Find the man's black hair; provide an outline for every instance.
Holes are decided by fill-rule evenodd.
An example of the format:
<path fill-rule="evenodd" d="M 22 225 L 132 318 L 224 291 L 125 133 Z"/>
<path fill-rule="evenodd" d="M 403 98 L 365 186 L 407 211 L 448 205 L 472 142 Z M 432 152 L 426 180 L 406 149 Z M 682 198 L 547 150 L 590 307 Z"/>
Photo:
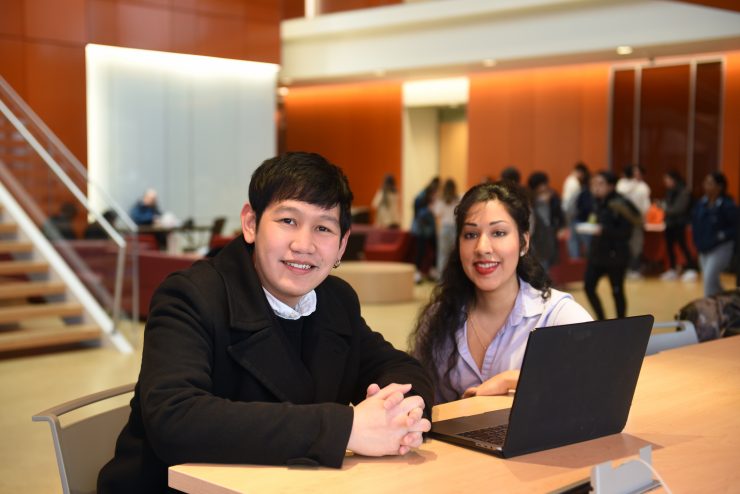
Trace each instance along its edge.
<path fill-rule="evenodd" d="M 529 188 L 533 191 L 543 184 L 549 184 L 549 178 L 547 174 L 543 172 L 533 172 L 528 179 L 528 184 Z"/>
<path fill-rule="evenodd" d="M 608 185 L 612 186 L 616 186 L 618 179 L 616 175 L 610 171 L 606 170 L 601 170 L 595 174 L 600 176 L 605 180 Z"/>
<path fill-rule="evenodd" d="M 640 172 L 643 176 L 645 175 L 645 171 L 643 166 L 639 164 L 629 164 L 624 170 L 624 174 L 626 178 L 630 179 L 634 178 L 635 173 L 634 173 L 636 169 L 640 171 Z"/>
<path fill-rule="evenodd" d="M 353 197 L 347 178 L 341 169 L 317 153 L 297 152 L 289 152 L 264 161 L 253 173 L 249 187 L 249 202 L 256 215 L 257 225 L 267 207 L 274 202 L 289 200 L 297 200 L 327 209 L 339 206 L 339 222 L 342 237 L 349 229 L 351 224 L 351 204 Z"/>
<path fill-rule="evenodd" d="M 510 181 L 519 184 L 521 181 L 521 175 L 517 168 L 513 166 L 506 167 L 501 173 L 501 179 Z"/>
<path fill-rule="evenodd" d="M 587 166 L 584 162 L 580 161 L 575 164 L 574 169 L 577 171 L 579 171 L 584 174 L 588 175 L 590 172 Z"/>

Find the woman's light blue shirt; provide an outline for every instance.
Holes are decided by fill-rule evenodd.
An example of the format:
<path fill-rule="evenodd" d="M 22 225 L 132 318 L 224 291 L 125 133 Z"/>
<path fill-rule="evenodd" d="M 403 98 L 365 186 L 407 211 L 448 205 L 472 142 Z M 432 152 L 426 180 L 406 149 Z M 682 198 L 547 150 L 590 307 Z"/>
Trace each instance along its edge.
<path fill-rule="evenodd" d="M 520 279 L 520 287 L 514 306 L 503 327 L 488 346 L 484 358 L 482 369 L 478 368 L 470 352 L 467 335 L 468 331 L 467 318 L 455 334 L 459 354 L 456 365 L 450 373 L 452 388 L 444 385 L 442 379 L 451 345 L 447 346 L 437 357 L 437 385 L 435 391 L 435 403 L 442 403 L 459 399 L 467 388 L 480 385 L 486 380 L 506 370 L 520 369 L 529 334 L 534 328 L 589 321 L 593 320 L 590 314 L 567 293 L 552 289 L 548 300 L 543 300 L 541 292 Z"/>

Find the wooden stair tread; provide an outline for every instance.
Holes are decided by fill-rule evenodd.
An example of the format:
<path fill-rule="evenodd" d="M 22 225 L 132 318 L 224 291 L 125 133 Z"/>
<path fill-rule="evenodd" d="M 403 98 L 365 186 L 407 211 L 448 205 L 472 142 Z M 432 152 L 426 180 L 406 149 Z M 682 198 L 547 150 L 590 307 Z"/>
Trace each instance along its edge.
<path fill-rule="evenodd" d="M 34 282 L 16 282 L 0 283 L 0 299 L 24 298 L 31 296 L 38 296 L 64 293 L 66 289 L 65 284 L 59 281 L 36 281 Z"/>
<path fill-rule="evenodd" d="M 48 264 L 43 261 L 0 261 L 0 275 L 24 274 L 27 273 L 39 273 L 48 271 Z"/>
<path fill-rule="evenodd" d="M 0 240 L 0 253 L 7 253 L 30 252 L 33 250 L 33 245 L 31 242 L 6 240 Z"/>
<path fill-rule="evenodd" d="M 17 225 L 14 223 L 0 223 L 0 234 L 15 233 L 17 232 Z"/>
<path fill-rule="evenodd" d="M 27 304 L 0 307 L 0 323 L 17 323 L 26 319 L 42 317 L 64 317 L 81 316 L 83 311 L 82 307 L 79 303 L 64 302 L 59 303 Z"/>
<path fill-rule="evenodd" d="M 100 328 L 94 324 L 79 324 L 77 325 L 62 325 L 54 327 L 43 327 L 25 328 L 7 331 L 0 331 L 0 352 L 5 352 L 50 347 L 67 344 L 78 343 L 85 341 L 99 340 L 102 334 Z"/>

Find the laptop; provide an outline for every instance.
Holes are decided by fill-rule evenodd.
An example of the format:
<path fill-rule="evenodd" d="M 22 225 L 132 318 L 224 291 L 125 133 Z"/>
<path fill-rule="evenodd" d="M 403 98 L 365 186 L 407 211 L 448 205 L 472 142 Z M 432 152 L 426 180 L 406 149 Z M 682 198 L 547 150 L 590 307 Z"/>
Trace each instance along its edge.
<path fill-rule="evenodd" d="M 654 320 L 651 314 L 625 318 L 538 328 L 531 332 L 528 339 L 517 388 L 511 408 L 434 422 L 429 434 L 435 438 L 506 458 L 588 440 L 621 432 L 626 422 Z"/>

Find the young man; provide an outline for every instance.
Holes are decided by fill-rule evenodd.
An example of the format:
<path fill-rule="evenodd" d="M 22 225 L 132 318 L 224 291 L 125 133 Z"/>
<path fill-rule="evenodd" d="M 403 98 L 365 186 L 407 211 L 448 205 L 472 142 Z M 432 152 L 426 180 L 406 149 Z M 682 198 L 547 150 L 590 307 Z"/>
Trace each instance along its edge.
<path fill-rule="evenodd" d="M 249 187 L 249 202 L 241 209 L 242 236 L 225 247 L 217 256 L 167 278 L 154 295 L 145 332 L 142 366 L 129 420 L 119 438 L 114 459 L 100 471 L 98 492 L 164 492 L 167 488 L 167 466 L 184 462 L 322 465 L 340 468 L 347 449 L 369 456 L 403 454 L 419 445 L 431 422 L 422 416 L 425 403 L 432 403 L 432 385 L 417 361 L 396 349 L 368 328 L 361 316 L 357 296 L 348 284 L 328 274 L 340 261 L 349 236 L 351 192 L 343 172 L 317 154 L 291 153 L 265 161 L 254 173 Z"/>

